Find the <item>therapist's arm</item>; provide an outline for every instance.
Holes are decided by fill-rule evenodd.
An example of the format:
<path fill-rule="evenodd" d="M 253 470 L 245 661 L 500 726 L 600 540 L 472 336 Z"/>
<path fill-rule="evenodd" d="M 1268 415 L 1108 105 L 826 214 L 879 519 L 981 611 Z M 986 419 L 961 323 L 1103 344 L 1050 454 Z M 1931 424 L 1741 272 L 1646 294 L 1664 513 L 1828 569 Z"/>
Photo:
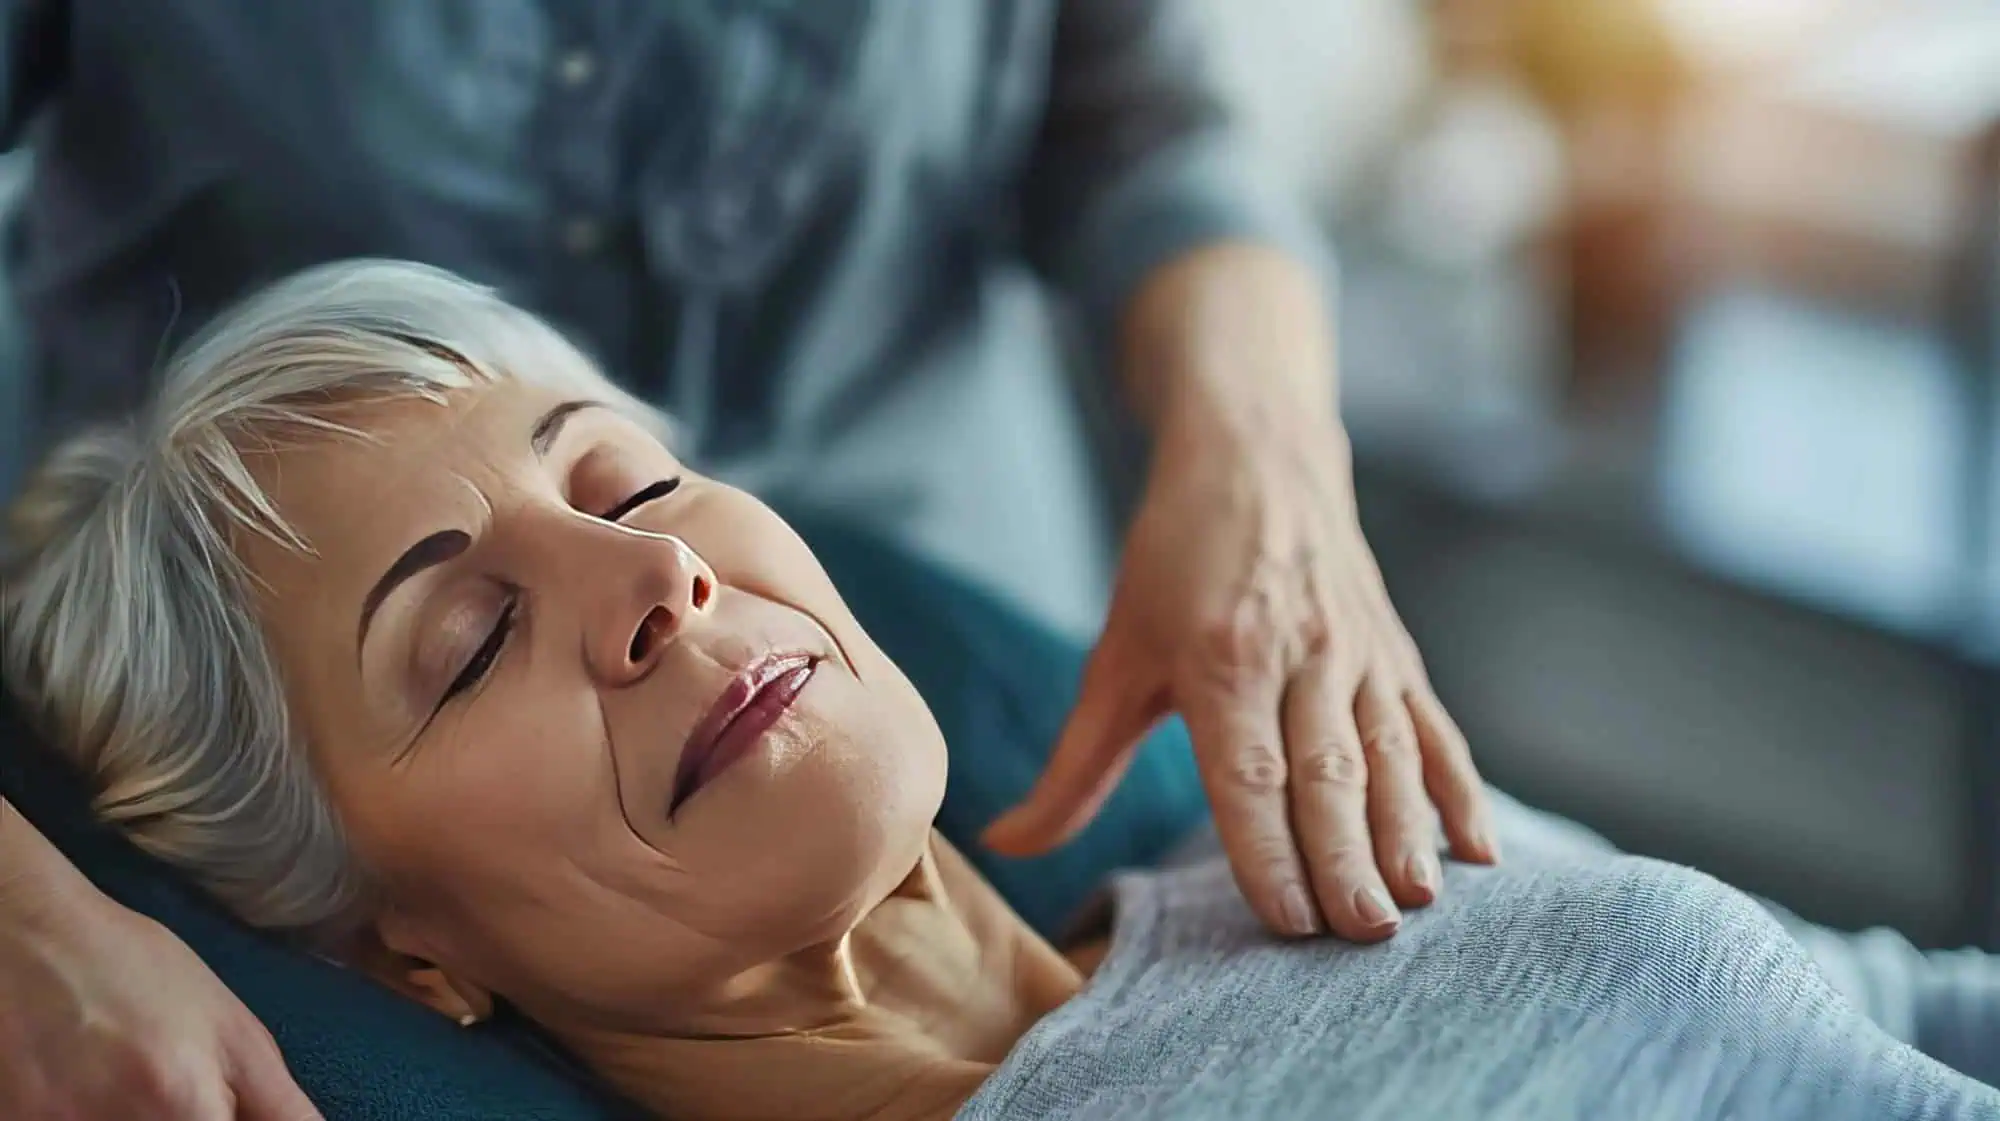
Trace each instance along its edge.
<path fill-rule="evenodd" d="M 1112 343 L 1140 288 L 1163 266 L 1197 249 L 1227 242 L 1244 242 L 1276 248 L 1316 273 L 1324 286 L 1333 268 L 1317 223 L 1303 204 L 1259 158 L 1227 100 L 1216 67 L 1213 21 L 1220 6 L 1200 0 L 1066 0 L 1061 4 L 1050 58 L 1046 106 L 1033 152 L 1018 190 L 1018 207 L 1030 260 L 1074 301 L 1101 343 Z"/>
<path fill-rule="evenodd" d="M 1327 253 L 1304 210 L 1265 177 L 1210 74 L 1209 5 L 1180 0 L 1073 0 L 1063 6 L 1048 118 L 1022 201 L 1032 251 L 1047 274 L 1073 296 L 1153 439 L 1147 487 L 1126 542 L 1109 616 L 1050 764 L 1028 800 L 997 822 L 986 839 L 996 850 L 1029 856 L 1063 841 L 1095 814 L 1149 726 L 1170 711 L 1186 717 L 1223 845 L 1248 902 L 1274 932 L 1378 941 L 1399 930 L 1405 909 L 1429 905 L 1443 889 L 1432 823 L 1440 820 L 1455 855 L 1481 863 L 1497 859 L 1480 781 L 1465 740 L 1436 696 L 1359 527 L 1347 439 L 1336 409 L 1337 362 Z"/>
<path fill-rule="evenodd" d="M 0 798 L 0 1117 L 68 1117 L 88 1121 L 123 1121 L 136 1116 L 174 1121 L 309 1121 L 320 1116 L 293 1082 L 270 1035 L 190 950 L 167 930 L 103 896 L 7 801 Z"/>

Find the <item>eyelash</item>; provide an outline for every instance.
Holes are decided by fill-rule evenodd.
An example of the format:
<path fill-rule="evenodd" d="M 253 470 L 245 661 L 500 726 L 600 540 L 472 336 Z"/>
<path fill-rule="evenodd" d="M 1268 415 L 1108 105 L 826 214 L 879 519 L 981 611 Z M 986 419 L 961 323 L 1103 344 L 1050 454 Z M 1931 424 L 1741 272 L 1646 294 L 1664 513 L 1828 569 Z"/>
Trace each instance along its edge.
<path fill-rule="evenodd" d="M 489 673 L 503 651 L 516 621 L 520 603 L 519 595 L 510 596 L 492 630 L 447 689 L 439 707 L 466 692 L 476 685 Z M 679 476 L 653 483 L 624 500 L 601 517 L 604 521 L 615 522 L 647 504 L 672 494 L 682 484 Z"/>
<path fill-rule="evenodd" d="M 637 492 L 602 515 L 600 519 L 609 522 L 617 522 L 627 515 L 652 502 L 665 497 L 676 491 L 681 484 L 681 477 L 674 477 L 655 482 Z"/>
<path fill-rule="evenodd" d="M 510 595 L 492 631 L 446 690 L 443 701 L 447 703 L 471 688 L 484 678 L 498 658 L 513 629 L 519 609 L 519 595 Z"/>

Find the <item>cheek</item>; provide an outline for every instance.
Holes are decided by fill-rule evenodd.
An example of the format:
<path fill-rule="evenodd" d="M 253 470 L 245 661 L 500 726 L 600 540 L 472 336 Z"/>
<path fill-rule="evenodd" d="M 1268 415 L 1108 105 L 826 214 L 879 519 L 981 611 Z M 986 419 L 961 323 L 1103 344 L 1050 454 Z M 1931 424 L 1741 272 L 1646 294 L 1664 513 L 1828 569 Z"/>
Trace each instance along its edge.
<path fill-rule="evenodd" d="M 533 705 L 486 707 L 436 738 L 395 770 L 350 783 L 339 800 L 343 814 L 356 820 L 354 843 L 381 878 L 391 903 L 419 927 L 440 962 L 529 1010 L 617 1025 L 664 1007 L 712 962 L 719 952 L 677 920 L 685 905 L 661 875 L 660 859 L 630 832 L 617 808 L 615 781 L 595 709 L 545 694 Z"/>
<path fill-rule="evenodd" d="M 494 689 L 449 724 L 436 726 L 418 751 L 344 797 L 343 815 L 355 822 L 356 843 L 376 850 L 381 877 L 415 895 L 472 897 L 489 904 L 509 895 L 540 894 L 546 878 L 532 873 L 552 861 L 577 863 L 614 849 L 623 823 L 617 811 L 614 774 L 604 743 L 602 723 L 588 699 L 540 694 L 530 703 L 498 695 Z"/>
<path fill-rule="evenodd" d="M 837 619 L 821 616 L 830 609 L 841 620 L 848 616 L 822 567 L 802 538 L 771 509 L 749 494 L 712 481 L 704 481 L 703 492 L 666 531 L 682 536 L 729 584 L 772 600 L 797 607 L 832 625 Z"/>

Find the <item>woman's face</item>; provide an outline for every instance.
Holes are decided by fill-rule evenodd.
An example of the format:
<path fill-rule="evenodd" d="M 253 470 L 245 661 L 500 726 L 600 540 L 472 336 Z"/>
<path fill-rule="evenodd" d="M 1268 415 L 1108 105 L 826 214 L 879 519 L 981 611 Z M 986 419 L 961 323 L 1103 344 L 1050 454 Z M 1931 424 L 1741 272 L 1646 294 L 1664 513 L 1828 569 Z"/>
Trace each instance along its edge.
<path fill-rule="evenodd" d="M 436 964 L 457 992 L 501 994 L 540 1019 L 616 1029 L 728 1031 L 726 1012 L 757 969 L 837 939 L 908 874 L 922 851 L 946 778 L 942 735 L 912 687 L 859 628 L 802 540 L 756 498 L 692 473 L 641 428 L 615 412 L 538 387 L 509 383 L 463 391 L 444 406 L 416 401 L 367 406 L 353 420 L 372 440 L 326 440 L 268 455 L 258 470 L 277 507 L 313 547 L 311 556 L 254 541 L 244 557 L 263 585 L 260 608 L 297 721 L 356 852 L 382 887 L 378 933 L 391 950 Z"/>

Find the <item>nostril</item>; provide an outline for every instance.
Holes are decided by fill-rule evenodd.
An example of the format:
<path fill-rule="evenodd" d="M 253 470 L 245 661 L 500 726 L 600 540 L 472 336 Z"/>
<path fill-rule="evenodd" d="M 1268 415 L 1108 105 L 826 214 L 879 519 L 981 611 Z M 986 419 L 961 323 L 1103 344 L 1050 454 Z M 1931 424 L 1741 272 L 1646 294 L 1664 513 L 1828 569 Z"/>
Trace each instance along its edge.
<path fill-rule="evenodd" d="M 692 581 L 691 596 L 692 607 L 696 610 L 704 609 L 711 595 L 711 589 L 709 581 L 703 575 L 695 575 Z"/>
<path fill-rule="evenodd" d="M 646 615 L 635 632 L 628 653 L 628 660 L 635 664 L 645 659 L 656 646 L 672 622 L 672 613 L 663 607 L 655 606 Z"/>

